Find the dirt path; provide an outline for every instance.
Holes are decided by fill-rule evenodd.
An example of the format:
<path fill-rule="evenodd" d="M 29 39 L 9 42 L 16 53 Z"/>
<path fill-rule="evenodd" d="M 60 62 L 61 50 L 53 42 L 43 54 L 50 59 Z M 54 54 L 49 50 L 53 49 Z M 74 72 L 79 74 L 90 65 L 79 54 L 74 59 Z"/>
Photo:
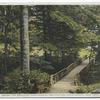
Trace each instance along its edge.
<path fill-rule="evenodd" d="M 80 72 L 80 71 L 86 67 L 89 62 L 89 59 L 88 59 L 86 60 L 80 65 L 75 68 L 67 75 L 62 79 L 52 86 L 48 92 L 49 93 L 68 93 L 70 89 L 71 90 L 74 90 L 78 87 L 74 85 L 74 78 L 76 74 Z"/>

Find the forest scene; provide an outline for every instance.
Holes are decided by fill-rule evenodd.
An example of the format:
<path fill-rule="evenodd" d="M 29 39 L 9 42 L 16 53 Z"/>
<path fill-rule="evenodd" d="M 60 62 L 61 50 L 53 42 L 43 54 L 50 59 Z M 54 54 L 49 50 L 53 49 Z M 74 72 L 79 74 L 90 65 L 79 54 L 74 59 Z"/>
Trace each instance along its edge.
<path fill-rule="evenodd" d="M 30 94 L 39 93 L 100 93 L 100 6 L 94 5 L 1 5 L 0 8 L 0 94 L 12 93 L 32 93 Z"/>

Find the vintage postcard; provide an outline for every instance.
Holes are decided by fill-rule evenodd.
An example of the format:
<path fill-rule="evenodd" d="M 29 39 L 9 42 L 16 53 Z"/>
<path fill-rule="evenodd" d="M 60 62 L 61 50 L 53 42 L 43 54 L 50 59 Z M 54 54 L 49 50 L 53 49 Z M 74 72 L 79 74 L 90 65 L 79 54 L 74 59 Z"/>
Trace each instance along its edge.
<path fill-rule="evenodd" d="M 77 4 L 78 5 L 70 4 L 50 4 L 38 4 L 34 5 L 33 3 L 19 4 L 11 4 L 5 5 L 3 2 L 3 5 L 0 5 L 0 97 L 100 97 L 100 5 L 95 5 L 91 4 L 91 5 L 85 4 L 87 5 Z"/>

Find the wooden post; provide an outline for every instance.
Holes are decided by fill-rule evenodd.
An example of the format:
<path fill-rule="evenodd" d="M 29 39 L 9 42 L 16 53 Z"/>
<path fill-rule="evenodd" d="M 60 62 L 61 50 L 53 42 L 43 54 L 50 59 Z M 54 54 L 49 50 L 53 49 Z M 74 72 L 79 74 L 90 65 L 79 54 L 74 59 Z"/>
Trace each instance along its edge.
<path fill-rule="evenodd" d="M 50 85 L 53 85 L 54 84 L 53 75 L 51 75 L 50 78 Z"/>
<path fill-rule="evenodd" d="M 80 84 L 80 73 L 77 73 L 74 78 L 74 84 L 75 86 L 79 86 Z"/>

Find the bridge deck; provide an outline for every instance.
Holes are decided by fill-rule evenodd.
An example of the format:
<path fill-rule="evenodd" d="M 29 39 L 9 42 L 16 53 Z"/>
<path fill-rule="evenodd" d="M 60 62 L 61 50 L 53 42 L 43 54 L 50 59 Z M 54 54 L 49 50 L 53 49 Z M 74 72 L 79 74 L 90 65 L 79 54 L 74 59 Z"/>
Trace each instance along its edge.
<path fill-rule="evenodd" d="M 49 91 L 47 92 L 50 93 L 68 93 L 70 89 L 71 90 L 75 90 L 77 86 L 74 85 L 74 81 L 75 75 L 81 71 L 88 65 L 89 61 L 89 59 L 88 59 L 84 61 L 83 62 L 81 65 L 79 65 L 75 68 L 67 75 L 62 79 L 56 83 L 52 86 L 51 87 Z"/>

